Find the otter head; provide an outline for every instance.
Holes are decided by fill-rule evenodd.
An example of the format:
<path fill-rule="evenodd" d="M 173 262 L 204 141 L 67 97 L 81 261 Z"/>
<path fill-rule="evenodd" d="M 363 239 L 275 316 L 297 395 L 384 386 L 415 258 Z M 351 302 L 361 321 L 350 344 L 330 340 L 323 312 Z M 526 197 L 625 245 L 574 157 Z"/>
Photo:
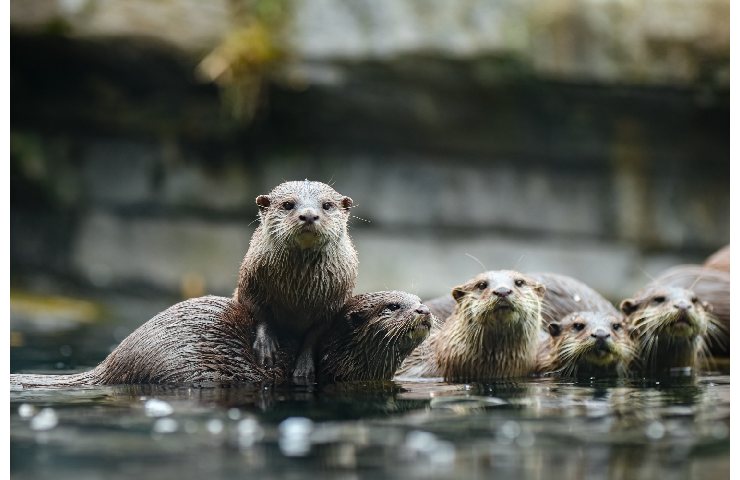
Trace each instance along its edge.
<path fill-rule="evenodd" d="M 396 291 L 386 291 L 357 295 L 349 300 L 332 324 L 329 336 L 323 346 L 319 364 L 320 378 L 327 381 L 390 380 L 401 363 L 429 334 L 434 318 L 429 309 L 421 303 L 419 297 L 408 293 Z"/>
<path fill-rule="evenodd" d="M 656 335 L 668 339 L 687 339 L 705 335 L 708 327 L 707 313 L 711 312 L 711 307 L 708 303 L 701 301 L 693 291 L 676 287 L 656 287 L 649 289 L 637 297 L 622 301 L 620 307 L 640 337 L 647 336 L 651 337 Z"/>
<path fill-rule="evenodd" d="M 660 374 L 688 368 L 692 369 L 696 364 L 698 356 L 704 353 L 708 341 L 716 337 L 720 329 L 719 325 L 711 314 L 712 307 L 707 303 L 700 300 L 692 290 L 674 287 L 652 286 L 640 293 L 634 298 L 624 300 L 621 304 L 621 309 L 628 317 L 628 322 L 633 329 L 638 342 L 639 359 L 643 369 L 649 372 Z"/>
<path fill-rule="evenodd" d="M 568 315 L 558 322 L 553 322 L 548 325 L 553 352 L 556 357 L 555 362 L 560 373 L 564 375 L 593 375 L 616 374 L 625 375 L 634 355 L 634 347 L 625 319 L 620 316 L 606 312 L 576 312 Z"/>
<path fill-rule="evenodd" d="M 498 326 L 523 322 L 539 322 L 541 303 L 546 287 L 519 272 L 502 270 L 481 273 L 469 281 L 452 289 L 452 295 L 457 304 L 457 311 L 461 313 L 467 318 L 484 326 Z"/>
<path fill-rule="evenodd" d="M 259 207 L 260 220 L 264 232 L 281 240 L 280 244 L 292 245 L 302 250 L 319 247 L 333 240 L 337 241 L 346 234 L 346 227 L 352 202 L 351 198 L 340 194 L 324 183 L 306 180 L 285 182 L 274 188 L 269 194 L 257 196 L 256 202 Z"/>

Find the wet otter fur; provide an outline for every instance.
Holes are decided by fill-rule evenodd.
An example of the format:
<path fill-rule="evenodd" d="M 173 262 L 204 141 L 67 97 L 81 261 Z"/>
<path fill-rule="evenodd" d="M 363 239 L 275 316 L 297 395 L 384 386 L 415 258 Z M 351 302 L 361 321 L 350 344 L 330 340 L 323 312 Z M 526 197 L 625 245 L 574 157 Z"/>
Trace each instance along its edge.
<path fill-rule="evenodd" d="M 398 372 L 401 377 L 442 377 L 448 381 L 464 382 L 525 376 L 533 372 L 536 366 L 537 346 L 541 320 L 541 301 L 545 287 L 519 272 L 503 270 L 484 272 L 451 291 L 456 304 L 453 314 L 444 321 L 434 325 L 430 338 L 420 345 L 404 362 Z"/>
<path fill-rule="evenodd" d="M 332 324 L 331 338 L 322 345 L 322 352 L 319 363 L 319 382 L 326 382 L 368 380 L 388 380 L 392 379 L 401 362 L 428 336 L 433 322 L 433 318 L 428 308 L 422 304 L 418 297 L 404 292 L 392 291 L 356 295 L 348 302 Z"/>
<path fill-rule="evenodd" d="M 630 366 L 635 356 L 636 348 L 624 318 L 615 308 L 613 313 L 588 311 L 571 313 L 560 320 L 548 324 L 549 336 L 541 343 L 538 355 L 538 371 L 545 374 L 552 374 L 564 377 L 594 377 L 598 378 L 619 376 L 623 377 L 628 375 Z"/>
<path fill-rule="evenodd" d="M 584 283 L 571 277 L 553 273 L 535 273 L 526 274 L 546 288 L 542 303 L 542 309 L 543 327 L 548 328 L 549 324 L 560 321 L 565 317 L 574 312 L 604 312 L 618 316 L 619 312 L 614 305 L 595 290 Z"/>
<path fill-rule="evenodd" d="M 275 363 L 279 342 L 302 337 L 304 344 L 295 366 L 294 376 L 309 379 L 314 375 L 314 350 L 317 339 L 350 297 L 355 284 L 358 268 L 358 257 L 346 228 L 353 199 L 340 194 L 324 183 L 305 180 L 286 182 L 277 186 L 267 195 L 259 195 L 255 201 L 259 207 L 260 224 L 255 231 L 240 269 L 238 285 L 233 298 L 238 302 L 253 305 L 257 331 L 254 346 L 255 354 L 259 363 L 269 367 Z"/>
<path fill-rule="evenodd" d="M 252 352 L 255 332 L 250 310 L 243 305 L 225 297 L 208 296 L 182 301 L 157 315 L 133 332 L 102 362 L 90 371 L 69 375 L 37 375 L 11 374 L 11 388 L 60 388 L 96 385 L 135 384 L 223 385 L 272 382 L 281 383 L 289 381 L 291 365 L 300 347 L 300 342 L 286 342 L 278 352 L 277 361 L 273 368 L 266 369 L 258 362 Z M 325 340 L 320 346 L 320 380 L 324 383 L 360 380 L 390 380 L 401 361 L 428 335 L 432 320 L 430 312 L 416 296 L 403 292 L 391 291 L 362 294 L 353 297 L 335 318 Z"/>
<path fill-rule="evenodd" d="M 670 375 L 687 371 L 695 373 L 699 359 L 709 354 L 708 344 L 716 341 L 721 334 L 721 325 L 711 314 L 712 305 L 700 299 L 694 291 L 683 288 L 665 285 L 656 281 L 640 291 L 634 297 L 622 301 L 621 308 L 627 319 L 629 327 L 634 329 L 637 345 L 637 358 L 639 362 L 633 367 L 646 375 Z"/>

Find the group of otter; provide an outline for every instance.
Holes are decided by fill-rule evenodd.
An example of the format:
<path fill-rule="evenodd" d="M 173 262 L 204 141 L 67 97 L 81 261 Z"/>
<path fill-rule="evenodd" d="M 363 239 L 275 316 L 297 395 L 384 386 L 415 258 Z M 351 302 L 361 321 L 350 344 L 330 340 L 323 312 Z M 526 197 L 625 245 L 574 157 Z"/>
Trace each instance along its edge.
<path fill-rule="evenodd" d="M 385 380 L 401 377 L 441 377 L 446 381 L 465 382 L 520 377 L 536 374 L 595 378 L 632 375 L 653 376 L 696 371 L 703 357 L 729 354 L 729 245 L 708 259 L 703 266 L 680 266 L 665 272 L 632 297 L 621 302 L 621 312 L 589 286 L 569 277 L 550 273 L 528 274 L 507 270 L 483 272 L 446 295 L 423 303 L 417 296 L 397 290 L 352 295 L 360 262 L 346 227 L 353 201 L 322 182 L 305 181 L 285 182 L 256 199 L 260 220 L 240 269 L 237 287 L 231 298 L 208 296 L 183 301 L 165 310 L 134 331 L 93 370 L 71 375 L 11 375 L 12 388 L 43 388 L 122 384 L 186 384 L 195 385 L 301 381 L 331 382 Z"/>

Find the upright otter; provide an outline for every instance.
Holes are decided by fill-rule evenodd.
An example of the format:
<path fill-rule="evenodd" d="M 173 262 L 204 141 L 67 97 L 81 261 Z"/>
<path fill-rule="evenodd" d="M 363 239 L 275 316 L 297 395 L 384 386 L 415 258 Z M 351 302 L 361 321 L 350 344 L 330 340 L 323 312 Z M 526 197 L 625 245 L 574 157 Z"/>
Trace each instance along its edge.
<path fill-rule="evenodd" d="M 90 385 L 137 384 L 213 384 L 258 383 L 266 381 L 285 381 L 289 375 L 289 367 L 300 344 L 287 342 L 281 347 L 274 369 L 264 369 L 252 354 L 254 331 L 251 313 L 244 305 L 225 297 L 207 296 L 184 301 L 160 313 L 133 332 L 102 362 L 91 371 L 68 375 L 11 375 L 11 387 L 70 387 Z M 391 291 L 357 295 L 351 299 L 334 320 L 327 338 L 320 347 L 320 379 L 324 382 L 362 380 L 390 380 L 401 360 L 427 336 L 432 321 L 427 307 L 421 304 L 418 297 L 404 292 Z"/>
<path fill-rule="evenodd" d="M 346 230 L 352 199 L 341 195 L 324 183 L 305 180 L 286 182 L 277 186 L 267 195 L 259 195 L 255 201 L 259 207 L 260 224 L 255 231 L 240 269 L 238 285 L 233 297 L 238 303 L 252 303 L 257 327 L 254 349 L 258 362 L 268 367 L 274 365 L 279 342 L 303 337 L 303 345 L 293 373 L 295 377 L 311 379 L 314 374 L 314 360 L 313 353 L 316 341 L 331 320 L 348 300 L 354 287 L 358 268 L 357 254 Z"/>
<path fill-rule="evenodd" d="M 707 268 L 711 268 L 717 270 L 725 271 L 729 273 L 730 271 L 730 245 L 728 244 L 714 253 L 704 262 L 703 266 Z"/>
<path fill-rule="evenodd" d="M 706 353 L 707 341 L 719 334 L 719 326 L 710 314 L 711 306 L 699 298 L 693 291 L 656 282 L 639 291 L 633 298 L 624 300 L 621 304 L 621 309 L 627 317 L 628 325 L 635 330 L 637 338 L 637 358 L 640 363 L 636 366 L 643 374 L 654 375 L 664 375 L 688 370 L 692 371 L 696 368 L 698 358 Z"/>
<path fill-rule="evenodd" d="M 480 274 L 464 284 L 454 288 L 451 293 L 456 303 L 452 316 L 434 327 L 429 339 L 420 345 L 404 362 L 397 373 L 402 376 L 443 377 L 448 381 L 474 381 L 527 375 L 534 371 L 536 364 L 537 348 L 541 319 L 541 301 L 545 289 L 534 280 L 518 272 L 512 271 L 488 271 Z"/>
<path fill-rule="evenodd" d="M 553 373 L 560 376 L 595 377 L 626 376 L 635 355 L 635 346 L 630 336 L 625 320 L 615 308 L 613 313 L 600 311 L 574 312 L 555 322 L 551 322 L 548 326 L 550 335 L 541 343 L 538 358 L 538 370 L 543 373 Z"/>

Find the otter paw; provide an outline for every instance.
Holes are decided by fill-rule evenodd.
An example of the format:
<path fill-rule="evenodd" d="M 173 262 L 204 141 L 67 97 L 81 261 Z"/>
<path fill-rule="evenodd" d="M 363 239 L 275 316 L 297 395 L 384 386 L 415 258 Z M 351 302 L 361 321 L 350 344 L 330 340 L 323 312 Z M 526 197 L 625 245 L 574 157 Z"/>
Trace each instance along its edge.
<path fill-rule="evenodd" d="M 293 372 L 293 379 L 298 381 L 307 382 L 313 382 L 315 378 L 315 369 L 313 360 L 310 358 L 300 357 L 296 363 L 296 366 Z"/>
<path fill-rule="evenodd" d="M 257 335 L 253 347 L 256 359 L 259 364 L 265 367 L 272 367 L 275 365 L 276 361 L 278 346 L 277 342 L 267 335 Z"/>

